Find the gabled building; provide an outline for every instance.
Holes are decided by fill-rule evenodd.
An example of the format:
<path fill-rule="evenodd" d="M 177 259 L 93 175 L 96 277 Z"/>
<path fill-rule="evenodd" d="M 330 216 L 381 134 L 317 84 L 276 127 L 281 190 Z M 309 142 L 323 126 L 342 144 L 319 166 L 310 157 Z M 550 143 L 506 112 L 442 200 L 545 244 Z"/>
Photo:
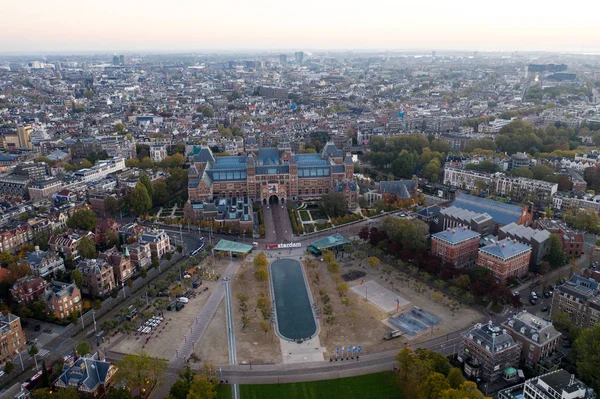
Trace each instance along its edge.
<path fill-rule="evenodd" d="M 57 281 L 53 281 L 48 287 L 44 295 L 48 309 L 58 319 L 63 319 L 70 316 L 74 312 L 81 312 L 82 308 L 82 302 L 81 293 L 78 287 L 73 283 L 70 284 Z"/>
<path fill-rule="evenodd" d="M 83 278 L 82 292 L 87 295 L 103 297 L 109 295 L 116 286 L 113 268 L 104 259 L 85 259 L 78 262 L 77 269 L 81 271 Z"/>
<path fill-rule="evenodd" d="M 149 244 L 152 257 L 159 259 L 163 257 L 170 249 L 170 240 L 168 234 L 164 230 L 154 229 L 146 229 L 143 233 L 140 239 L 140 243 L 145 243 Z"/>
<path fill-rule="evenodd" d="M 520 342 L 522 346 L 521 358 L 526 366 L 533 368 L 545 359 L 550 357 L 558 348 L 559 339 L 562 334 L 555 329 L 552 323 L 534 315 L 526 311 L 523 311 L 510 318 L 502 324 L 508 334 L 516 341 Z"/>
<path fill-rule="evenodd" d="M 600 285 L 593 278 L 587 278 L 577 275 L 573 275 L 570 281 L 556 287 L 553 293 L 551 311 L 552 316 L 558 313 L 567 313 L 574 324 L 583 328 L 590 328 L 600 321 Z"/>
<path fill-rule="evenodd" d="M 132 265 L 139 270 L 147 269 L 150 265 L 152 260 L 152 256 L 150 248 L 150 244 L 146 243 L 141 243 L 137 243 L 129 244 L 125 248 L 129 254 Z"/>
<path fill-rule="evenodd" d="M 79 235 L 74 233 L 72 234 L 59 234 L 51 236 L 49 240 L 49 247 L 51 251 L 57 252 L 62 254 L 66 258 L 71 257 L 75 259 L 78 258 L 77 246 L 82 237 Z"/>
<path fill-rule="evenodd" d="M 78 396 L 84 399 L 93 399 L 105 397 L 108 393 L 112 384 L 114 376 L 118 369 L 117 367 L 109 362 L 99 360 L 96 352 L 92 357 L 82 357 L 76 360 L 72 365 L 66 364 L 63 367 L 63 372 L 54 383 L 54 388 L 69 388 L 77 390 Z"/>
<path fill-rule="evenodd" d="M 16 303 L 21 304 L 26 304 L 36 300 L 43 295 L 49 282 L 38 276 L 24 276 L 17 280 L 10 289 L 11 296 Z"/>
<path fill-rule="evenodd" d="M 56 273 L 60 271 L 64 272 L 65 270 L 64 260 L 55 252 L 50 250 L 46 251 L 42 251 L 38 248 L 37 250 L 27 253 L 25 260 L 34 274 L 41 277 L 46 277 L 50 275 L 56 275 Z"/>
<path fill-rule="evenodd" d="M 134 267 L 130 259 L 129 254 L 127 247 L 125 247 L 125 253 L 120 252 L 116 247 L 114 247 L 99 254 L 99 258 L 104 260 L 113 267 L 115 278 L 117 285 L 121 285 L 131 278 L 134 272 Z"/>

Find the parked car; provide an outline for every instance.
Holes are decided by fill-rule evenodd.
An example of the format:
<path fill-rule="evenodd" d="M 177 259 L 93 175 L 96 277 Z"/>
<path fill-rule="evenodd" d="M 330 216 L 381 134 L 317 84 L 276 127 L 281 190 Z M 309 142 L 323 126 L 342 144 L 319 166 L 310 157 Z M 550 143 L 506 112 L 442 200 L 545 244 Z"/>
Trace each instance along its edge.
<path fill-rule="evenodd" d="M 175 310 L 178 311 L 179 311 L 184 308 L 185 305 L 183 303 L 179 302 L 177 302 L 175 306 Z"/>
<path fill-rule="evenodd" d="M 537 299 L 533 298 L 531 298 L 529 302 L 530 302 L 531 305 L 536 305 L 537 301 Z"/>
<path fill-rule="evenodd" d="M 543 312 L 546 312 L 550 310 L 550 305 L 548 305 L 546 306 L 540 310 Z"/>
<path fill-rule="evenodd" d="M 47 333 L 52 333 L 52 328 L 48 328 L 44 329 L 44 332 Z"/>
<path fill-rule="evenodd" d="M 179 302 L 185 304 L 189 303 L 189 299 L 186 297 L 181 297 L 176 300 Z"/>

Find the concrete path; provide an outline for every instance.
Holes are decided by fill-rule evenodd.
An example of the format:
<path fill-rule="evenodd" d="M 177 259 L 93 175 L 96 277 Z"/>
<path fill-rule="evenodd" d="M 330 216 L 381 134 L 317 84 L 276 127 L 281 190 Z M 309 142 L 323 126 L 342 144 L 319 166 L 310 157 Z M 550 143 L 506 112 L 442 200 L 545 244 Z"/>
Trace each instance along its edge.
<path fill-rule="evenodd" d="M 229 353 L 229 363 L 233 365 L 237 364 L 237 359 L 235 337 L 235 330 L 234 325 L 232 304 L 231 291 L 230 277 L 226 277 L 225 286 L 226 313 L 228 345 Z M 232 384 L 232 399 L 240 399 L 239 390 L 239 384 Z"/>

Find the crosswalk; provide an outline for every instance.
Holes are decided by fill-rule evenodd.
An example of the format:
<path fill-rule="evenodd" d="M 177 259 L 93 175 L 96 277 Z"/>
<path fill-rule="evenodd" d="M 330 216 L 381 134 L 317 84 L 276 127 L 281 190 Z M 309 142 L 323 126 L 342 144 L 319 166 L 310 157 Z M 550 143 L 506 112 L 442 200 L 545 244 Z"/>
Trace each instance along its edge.
<path fill-rule="evenodd" d="M 41 348 L 37 354 L 37 356 L 42 357 L 48 354 L 49 352 L 50 354 L 50 351 L 46 349 L 42 348 L 42 350 Z"/>

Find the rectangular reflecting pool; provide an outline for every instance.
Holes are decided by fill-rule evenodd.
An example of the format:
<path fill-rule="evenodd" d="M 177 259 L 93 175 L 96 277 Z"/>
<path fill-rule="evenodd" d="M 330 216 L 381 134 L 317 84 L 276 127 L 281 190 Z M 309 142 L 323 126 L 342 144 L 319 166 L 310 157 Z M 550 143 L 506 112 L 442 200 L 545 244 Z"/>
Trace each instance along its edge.
<path fill-rule="evenodd" d="M 279 336 L 285 339 L 296 341 L 310 339 L 317 333 L 317 325 L 307 285 L 301 264 L 297 261 L 292 259 L 282 259 L 274 261 L 269 265 L 270 273 L 272 294 L 274 299 L 276 330 Z"/>

